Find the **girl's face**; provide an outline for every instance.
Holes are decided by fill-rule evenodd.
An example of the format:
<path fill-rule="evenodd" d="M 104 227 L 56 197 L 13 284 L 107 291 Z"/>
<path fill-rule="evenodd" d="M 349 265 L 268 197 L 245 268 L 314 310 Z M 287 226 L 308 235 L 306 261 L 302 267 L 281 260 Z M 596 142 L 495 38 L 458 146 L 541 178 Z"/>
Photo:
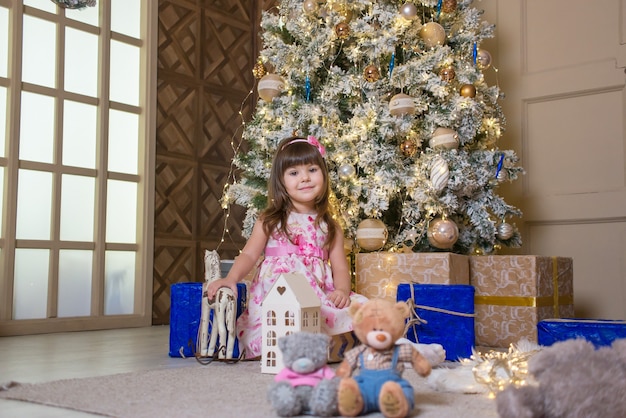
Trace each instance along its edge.
<path fill-rule="evenodd" d="M 315 208 L 315 201 L 323 192 L 324 182 L 324 178 L 322 170 L 317 164 L 304 164 L 290 167 L 285 170 L 283 174 L 283 182 L 287 193 L 296 211 L 302 213 L 311 213 Z"/>

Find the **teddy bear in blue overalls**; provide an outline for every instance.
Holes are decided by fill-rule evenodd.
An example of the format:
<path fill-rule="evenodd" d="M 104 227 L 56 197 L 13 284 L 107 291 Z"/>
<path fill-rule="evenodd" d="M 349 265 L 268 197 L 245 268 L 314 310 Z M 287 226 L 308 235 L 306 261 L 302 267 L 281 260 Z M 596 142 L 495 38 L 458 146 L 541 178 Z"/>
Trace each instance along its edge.
<path fill-rule="evenodd" d="M 408 381 L 402 378 L 405 363 L 410 362 L 417 373 L 421 376 L 427 376 L 431 370 L 431 363 L 410 344 L 394 344 L 404 333 L 405 320 L 410 314 L 409 306 L 404 302 L 395 303 L 381 299 L 373 299 L 361 304 L 354 301 L 350 307 L 350 313 L 353 319 L 353 329 L 356 336 L 362 344 L 346 352 L 342 363 L 337 369 L 336 374 L 341 377 L 338 392 L 338 409 L 341 415 L 351 417 L 366 413 L 379 411 L 387 418 L 405 418 L 414 406 L 414 389 Z"/>

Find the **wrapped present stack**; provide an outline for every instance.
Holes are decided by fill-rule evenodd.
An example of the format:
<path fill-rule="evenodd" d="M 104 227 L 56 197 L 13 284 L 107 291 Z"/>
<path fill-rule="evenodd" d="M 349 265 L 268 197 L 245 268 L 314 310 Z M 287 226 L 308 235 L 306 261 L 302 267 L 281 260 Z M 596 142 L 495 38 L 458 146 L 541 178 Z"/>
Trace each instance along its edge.
<path fill-rule="evenodd" d="M 446 358 L 453 361 L 470 356 L 474 345 L 474 290 L 469 284 L 469 256 L 446 252 L 424 253 L 381 252 L 357 253 L 355 262 L 356 282 L 356 291 L 369 298 L 380 298 L 395 301 L 407 301 L 415 314 L 427 322 L 412 321 L 406 336 L 411 341 L 426 344 L 436 343 L 442 345 L 446 351 Z"/>
<path fill-rule="evenodd" d="M 435 253 L 406 253 L 384 252 L 373 252 L 356 254 L 355 270 L 356 274 L 356 292 L 370 298 L 381 298 L 396 302 L 397 288 L 400 283 L 441 284 L 469 284 L 469 256 L 462 255 L 445 252 Z"/>
<path fill-rule="evenodd" d="M 532 342 L 537 342 L 537 325 L 539 321 L 550 318 L 570 318 L 574 316 L 573 295 L 573 262 L 571 258 L 528 255 L 512 256 L 489 255 L 491 256 L 471 256 L 469 261 L 470 267 L 470 282 L 475 288 L 476 334 L 476 345 L 497 348 L 506 348 L 522 339 L 527 339 Z"/>

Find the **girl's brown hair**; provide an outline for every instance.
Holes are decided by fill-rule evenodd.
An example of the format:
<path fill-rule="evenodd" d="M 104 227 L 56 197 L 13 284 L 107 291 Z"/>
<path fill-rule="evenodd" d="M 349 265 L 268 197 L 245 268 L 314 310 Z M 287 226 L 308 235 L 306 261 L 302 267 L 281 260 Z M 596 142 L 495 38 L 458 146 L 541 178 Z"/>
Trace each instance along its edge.
<path fill-rule="evenodd" d="M 323 193 L 315 199 L 315 208 L 317 215 L 315 222 L 316 228 L 324 221 L 329 229 L 324 245 L 328 249 L 334 240 L 339 226 L 333 218 L 329 202 L 330 188 L 327 165 L 319 150 L 314 146 L 301 137 L 290 137 L 281 141 L 278 146 L 272 162 L 270 177 L 268 184 L 268 204 L 262 215 L 264 231 L 268 235 L 276 231 L 282 233 L 291 240 L 287 222 L 289 214 L 294 208 L 286 190 L 283 180 L 283 175 L 288 168 L 299 165 L 308 164 L 315 164 L 319 166 L 323 174 L 324 183 L 322 187 Z"/>

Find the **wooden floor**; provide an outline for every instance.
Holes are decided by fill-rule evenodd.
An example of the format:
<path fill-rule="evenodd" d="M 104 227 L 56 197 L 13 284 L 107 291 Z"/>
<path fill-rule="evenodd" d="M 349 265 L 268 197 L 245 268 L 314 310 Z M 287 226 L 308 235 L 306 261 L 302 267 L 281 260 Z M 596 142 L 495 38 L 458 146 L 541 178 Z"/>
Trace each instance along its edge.
<path fill-rule="evenodd" d="M 13 381 L 24 383 L 35 383 L 70 378 L 80 378 L 160 368 L 184 367 L 196 364 L 194 359 L 169 358 L 168 354 L 169 350 L 169 326 L 157 326 L 144 328 L 66 333 L 10 337 L 0 337 L 0 385 Z M 23 402 L 0 399 L 0 417 L 65 417 L 70 418 L 94 416 L 90 414 Z"/>

